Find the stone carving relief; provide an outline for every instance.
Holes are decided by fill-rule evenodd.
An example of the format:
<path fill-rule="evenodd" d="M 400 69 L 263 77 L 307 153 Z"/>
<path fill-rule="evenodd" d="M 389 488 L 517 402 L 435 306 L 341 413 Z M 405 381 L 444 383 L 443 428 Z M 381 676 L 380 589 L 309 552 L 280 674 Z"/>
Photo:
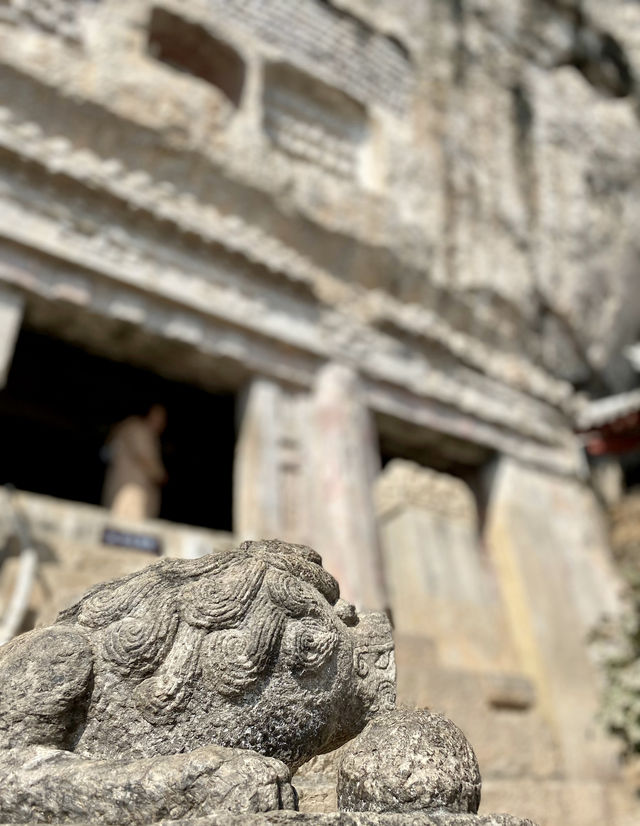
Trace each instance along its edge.
<path fill-rule="evenodd" d="M 505 815 L 475 816 L 480 798 L 480 776 L 474 752 L 462 732 L 446 718 L 425 710 L 395 710 L 395 661 L 389 621 L 383 614 L 361 614 L 339 597 L 339 586 L 310 547 L 263 539 L 194 560 L 165 560 L 133 574 L 96 586 L 58 617 L 54 625 L 25 634 L 0 648 L 0 816 L 2 823 L 90 823 L 126 826 L 176 820 L 195 826 L 204 815 L 210 825 L 263 826 L 271 820 L 262 813 L 284 809 L 278 823 L 317 823 L 318 814 L 293 812 L 299 804 L 290 773 L 312 757 L 348 744 L 327 760 L 337 759 L 337 798 L 340 812 L 322 816 L 326 824 L 384 824 L 387 813 L 394 813 L 399 826 L 455 826 L 533 826 Z"/>
<path fill-rule="evenodd" d="M 395 668 L 389 622 L 382 615 L 358 616 L 353 607 L 340 599 L 337 583 L 322 567 L 320 558 L 312 549 L 274 541 L 246 542 L 234 550 L 194 560 L 166 560 L 134 574 L 97 587 L 61 615 L 53 626 L 23 635 L 0 649 L 0 817 L 3 821 L 92 819 L 97 822 L 138 822 L 202 814 L 215 809 L 246 811 L 296 807 L 289 772 L 315 755 L 336 748 L 359 732 L 376 711 L 393 707 L 395 700 Z"/>
<path fill-rule="evenodd" d="M 315 281 L 326 282 L 331 276 L 293 248 L 234 213 L 225 215 L 209 203 L 189 193 L 182 192 L 176 184 L 167 180 L 158 180 L 142 168 L 128 167 L 114 158 L 103 157 L 88 149 L 78 150 L 68 138 L 46 135 L 35 121 L 19 121 L 11 109 L 0 107 L 0 146 L 36 163 L 44 173 L 62 173 L 85 190 L 82 194 L 77 190 L 76 199 L 69 213 L 69 222 L 74 228 L 89 222 L 75 220 L 92 209 L 88 201 L 91 197 L 85 186 L 108 192 L 120 201 L 170 224 L 177 230 L 192 233 L 204 244 L 213 243 L 262 266 L 257 271 L 266 279 L 275 280 L 273 274 L 285 277 L 293 287 L 309 293 Z M 131 263 L 155 273 L 157 265 L 149 262 L 156 257 L 147 253 L 144 260 L 133 251 L 131 231 L 118 226 L 112 230 L 101 227 L 90 231 L 88 240 L 95 242 L 97 255 L 104 261 L 107 256 L 119 267 Z M 40 197 L 40 203 L 28 202 L 31 213 L 43 210 L 47 200 Z M 53 195 L 53 187 L 39 180 L 33 182 L 40 190 Z M 19 175 L 20 166 L 14 163 L 11 170 L 3 169 L 5 175 Z M 65 194 L 57 190 L 53 197 L 58 204 L 65 200 Z M 77 238 L 72 246 L 75 251 L 85 245 Z M 116 238 L 121 250 L 111 252 Z M 114 215 L 109 221 L 117 224 L 118 218 Z M 20 183 L 28 181 L 23 173 Z M 134 146 L 136 140 L 132 136 L 130 146 Z M 136 259 L 129 262 L 122 259 L 128 257 Z"/>
<path fill-rule="evenodd" d="M 241 3 L 231 3 L 226 0 L 208 0 L 210 8 L 220 17 L 232 20 L 264 41 L 281 49 L 284 53 L 310 68 L 327 82 L 341 89 L 358 100 L 381 105 L 399 114 L 406 110 L 413 81 L 411 65 L 403 48 L 393 39 L 377 33 L 362 21 L 333 7 L 327 0 L 299 0 L 294 4 L 284 0 L 245 0 Z"/>
<path fill-rule="evenodd" d="M 264 117 L 265 129 L 276 146 L 291 155 L 309 161 L 340 177 L 355 178 L 357 169 L 358 151 L 366 136 L 366 110 L 354 100 L 308 75 L 284 64 L 274 64 L 267 67 L 265 73 Z"/>

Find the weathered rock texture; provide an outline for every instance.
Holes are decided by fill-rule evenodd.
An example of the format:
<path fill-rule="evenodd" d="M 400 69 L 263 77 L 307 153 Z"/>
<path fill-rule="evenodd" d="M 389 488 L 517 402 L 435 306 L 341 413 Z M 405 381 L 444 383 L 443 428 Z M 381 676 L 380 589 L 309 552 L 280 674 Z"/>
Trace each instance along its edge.
<path fill-rule="evenodd" d="M 240 811 L 258 811 L 295 805 L 287 770 L 357 734 L 375 711 L 394 706 L 395 669 L 389 623 L 379 615 L 360 616 L 340 599 L 336 581 L 322 569 L 319 556 L 308 548 L 272 541 L 245 543 L 236 550 L 191 561 L 163 561 L 141 572 L 94 588 L 51 627 L 25 634 L 0 649 L 0 764 L 4 778 L 0 798 L 0 818 L 9 821 L 90 819 L 106 823 L 143 822 L 169 816 L 199 815 L 217 808 Z"/>
<path fill-rule="evenodd" d="M 264 378 L 253 379 L 243 394 L 240 432 L 236 451 L 235 484 L 236 496 L 234 505 L 237 530 L 243 537 L 278 536 L 293 542 L 312 542 L 322 555 L 325 565 L 339 581 L 345 598 L 366 610 L 380 611 L 388 607 L 384 586 L 378 536 L 371 490 L 380 465 L 375 425 L 366 404 L 366 395 L 358 374 L 344 365 L 331 364 L 320 370 L 312 395 L 296 393 Z"/>
<path fill-rule="evenodd" d="M 205 817 L 193 818 L 179 818 L 160 821 L 158 826 L 287 826 L 299 825 L 308 826 L 536 826 L 532 821 L 501 814 L 483 816 L 457 815 L 442 813 L 412 813 L 408 824 L 406 815 L 396 814 L 380 814 L 372 812 L 338 812 L 327 814 L 312 814 L 287 811 L 238 814 L 227 812 L 213 812 Z"/>
<path fill-rule="evenodd" d="M 25 316 L 34 327 L 178 379 L 239 390 L 252 375 L 308 392 L 324 364 L 335 359 L 359 372 L 367 406 L 391 444 L 442 433 L 452 454 L 498 450 L 571 472 L 577 465 L 570 438 L 573 388 L 562 377 L 581 378 L 609 356 L 593 354 L 590 340 L 574 344 L 576 320 L 589 314 L 590 328 L 632 337 L 634 310 L 619 295 L 633 278 L 620 264 L 633 223 L 633 202 L 619 173 L 633 167 L 632 116 L 627 100 L 602 100 L 576 68 L 542 68 L 532 53 L 529 19 L 543 30 L 555 7 L 522 1 L 489 14 L 482 2 L 363 3 L 358 0 L 301 0 L 292 11 L 278 0 L 256 3 L 190 1 L 65 3 L 33 15 L 15 0 L 0 4 L 1 164 L 0 212 L 7 235 L 1 240 L 0 281 L 25 305 Z M 607 313 L 587 313 L 589 297 L 580 293 L 606 269 Z M 607 243 L 586 229 L 603 213 L 615 255 L 602 259 Z M 606 117 L 615 117 L 616 129 L 595 122 L 593 94 Z M 557 185 L 556 167 L 567 161 L 567 193 Z M 134 328 L 126 340 L 113 333 L 124 324 Z M 198 54 L 223 57 L 198 63 Z M 572 313 L 567 333 L 562 312 Z M 582 154 L 573 150 L 584 134 Z"/>
<path fill-rule="evenodd" d="M 413 823 L 428 826 L 515 826 L 526 822 L 499 815 L 468 820 L 456 814 L 477 812 L 481 781 L 476 757 L 463 734 L 449 720 L 427 711 L 391 711 L 395 703 L 395 669 L 389 623 L 382 614 L 360 615 L 339 597 L 337 582 L 323 570 L 319 556 L 309 548 L 270 540 L 243 543 L 238 549 L 190 561 L 167 561 L 93 589 L 50 627 L 25 634 L 0 649 L 0 820 L 9 823 L 67 823 L 140 824 L 169 820 L 186 824 L 231 823 L 229 812 L 246 813 L 236 823 L 275 824 L 264 813 L 297 807 L 297 795 L 290 783 L 290 768 L 351 738 L 379 711 L 356 743 L 342 752 L 337 796 L 342 810 L 400 813 L 400 820 L 337 813 L 324 819 L 335 824 L 407 824 L 406 812 Z M 296 815 L 296 822 L 322 822 L 323 816 Z"/>
<path fill-rule="evenodd" d="M 575 480 L 584 469 L 574 432 L 577 387 L 598 393 L 630 383 L 620 351 L 638 336 L 639 144 L 637 140 L 640 6 L 627 0 L 244 0 L 33 0 L 0 0 L 0 371 L 8 374 L 18 324 L 169 378 L 242 396 L 236 469 L 235 532 L 315 544 L 317 532 L 333 554 L 351 601 L 377 606 L 386 598 L 369 563 L 376 558 L 375 525 L 367 492 L 378 440 L 384 459 L 400 457 L 451 473 L 476 473 L 496 455 L 509 471 L 498 475 L 484 538 L 464 493 L 433 514 L 415 495 L 409 509 L 384 512 L 383 553 L 403 635 L 404 690 L 418 705 L 436 705 L 460 721 L 492 768 L 484 793 L 501 807 L 577 826 L 613 820 L 599 748 L 591 745 L 596 683 L 583 640 L 600 609 L 611 604 L 604 540 L 594 527 L 594 504 Z M 405 580 L 408 595 L 438 609 L 429 640 L 429 618 L 412 609 L 398 584 Z M 335 366 L 352 374 L 354 392 L 337 387 Z M 422 555 L 421 530 L 430 532 L 429 550 Z M 325 448 L 332 470 L 319 476 Z M 553 509 L 562 509 L 564 521 L 549 522 Z M 119 574 L 139 563 L 122 559 Z"/>
<path fill-rule="evenodd" d="M 385 712 L 374 718 L 360 735 L 343 749 L 338 769 L 337 798 L 339 810 L 385 812 L 445 811 L 455 813 L 477 813 L 480 802 L 481 780 L 477 759 L 464 734 L 449 719 L 423 709 Z"/>
<path fill-rule="evenodd" d="M 3 779 L 0 807 L 0 815 L 4 822 L 17 823 L 49 822 L 52 818 L 61 822 L 84 822 L 111 824 L 146 824 L 162 819 L 205 816 L 212 811 L 257 812 L 296 808 L 296 799 L 287 767 L 280 761 L 243 750 L 209 746 L 180 754 L 134 760 L 87 760 L 76 754 L 39 746 L 0 752 L 0 769 Z"/>
<path fill-rule="evenodd" d="M 558 478 L 504 459 L 475 479 L 475 492 L 460 479 L 396 459 L 386 465 L 377 487 L 383 550 L 394 618 L 399 700 L 406 705 L 436 709 L 455 721 L 467 734 L 477 754 L 483 777 L 483 811 L 508 811 L 550 826 L 584 826 L 637 820 L 638 804 L 627 790 L 628 815 L 623 814 L 625 793 L 612 738 L 606 738 L 598 714 L 603 684 L 586 642 L 601 616 L 617 612 L 616 579 L 606 542 L 602 517 L 592 491 L 578 481 Z M 300 786 L 301 808 L 306 808 L 306 796 L 322 786 L 311 784 L 306 776 Z"/>
<path fill-rule="evenodd" d="M 455 815 L 443 813 L 413 813 L 408 821 L 406 814 L 380 814 L 372 812 L 343 812 L 327 814 L 308 814 L 282 811 L 270 813 L 254 814 L 246 814 L 214 813 L 204 818 L 164 821 L 158 826 L 224 826 L 272 826 L 300 824 L 304 826 L 410 826 L 467 826 L 536 826 L 532 821 L 513 817 L 505 814 L 497 814 L 478 817 L 469 815 Z"/>
<path fill-rule="evenodd" d="M 514 668 L 516 663 L 508 625 L 495 576 L 487 556 L 483 553 L 477 504 L 470 487 L 462 480 L 401 459 L 395 459 L 388 463 L 376 482 L 376 493 L 383 555 L 396 636 L 427 636 L 438 643 L 441 665 L 456 668 L 464 667 L 478 672 L 507 671 Z"/>
<path fill-rule="evenodd" d="M 496 470 L 487 518 L 486 539 L 493 564 L 500 578 L 504 601 L 523 671 L 535 684 L 538 707 L 554 732 L 564 773 L 571 779 L 597 783 L 614 778 L 616 773 L 616 747 L 597 725 L 603 680 L 587 644 L 588 636 L 603 615 L 614 615 L 618 609 L 617 580 L 610 555 L 606 551 L 605 524 L 591 491 L 576 483 L 567 484 L 532 469 L 519 467 L 505 460 Z M 540 519 L 541 511 L 560 514 L 558 519 Z"/>

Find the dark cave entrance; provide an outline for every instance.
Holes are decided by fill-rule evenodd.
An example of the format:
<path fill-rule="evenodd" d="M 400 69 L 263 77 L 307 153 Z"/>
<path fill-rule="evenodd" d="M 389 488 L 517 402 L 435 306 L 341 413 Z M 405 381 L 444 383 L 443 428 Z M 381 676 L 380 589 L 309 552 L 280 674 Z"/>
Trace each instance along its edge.
<path fill-rule="evenodd" d="M 105 468 L 101 450 L 113 425 L 130 415 L 143 414 L 152 403 L 162 403 L 168 411 L 168 426 L 162 438 L 163 456 L 170 480 L 163 491 L 161 519 L 229 532 L 232 527 L 232 480 L 235 439 L 235 398 L 233 394 L 214 394 L 182 383 L 162 378 L 150 371 L 100 357 L 46 335 L 24 329 L 20 334 L 6 388 L 0 391 L 0 484 L 11 484 L 19 489 L 95 505 L 100 504 Z"/>

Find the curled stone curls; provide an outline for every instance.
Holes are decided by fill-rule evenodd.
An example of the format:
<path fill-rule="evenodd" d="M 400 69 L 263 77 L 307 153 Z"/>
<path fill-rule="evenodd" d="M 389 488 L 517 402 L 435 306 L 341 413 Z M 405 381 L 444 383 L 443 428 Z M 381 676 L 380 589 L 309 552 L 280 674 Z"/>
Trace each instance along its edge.
<path fill-rule="evenodd" d="M 190 699 L 189 685 L 198 671 L 209 686 L 225 697 L 233 699 L 256 686 L 282 654 L 287 659 L 292 673 L 300 676 L 318 671 L 330 660 L 339 639 L 324 613 L 339 600 L 338 584 L 321 566 L 320 557 L 311 549 L 274 543 L 246 543 L 234 552 L 182 563 L 181 575 L 164 576 L 170 563 L 160 563 L 154 570 L 137 574 L 91 593 L 68 613 L 82 626 L 100 630 L 100 654 L 107 665 L 122 676 L 141 681 L 134 692 L 135 701 L 148 722 L 159 723 Z M 334 620 L 343 622 L 337 612 Z"/>

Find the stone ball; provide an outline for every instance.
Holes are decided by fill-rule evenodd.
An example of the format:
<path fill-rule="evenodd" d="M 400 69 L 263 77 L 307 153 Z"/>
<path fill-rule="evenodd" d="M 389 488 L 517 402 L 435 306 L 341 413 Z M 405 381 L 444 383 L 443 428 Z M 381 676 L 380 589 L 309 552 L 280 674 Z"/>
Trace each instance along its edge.
<path fill-rule="evenodd" d="M 396 709 L 376 716 L 356 738 L 344 747 L 338 770 L 337 793 L 339 810 L 348 811 L 397 812 L 440 811 L 455 813 L 477 813 L 480 801 L 481 780 L 477 759 L 471 746 L 462 731 L 443 715 L 423 709 L 415 710 Z"/>

